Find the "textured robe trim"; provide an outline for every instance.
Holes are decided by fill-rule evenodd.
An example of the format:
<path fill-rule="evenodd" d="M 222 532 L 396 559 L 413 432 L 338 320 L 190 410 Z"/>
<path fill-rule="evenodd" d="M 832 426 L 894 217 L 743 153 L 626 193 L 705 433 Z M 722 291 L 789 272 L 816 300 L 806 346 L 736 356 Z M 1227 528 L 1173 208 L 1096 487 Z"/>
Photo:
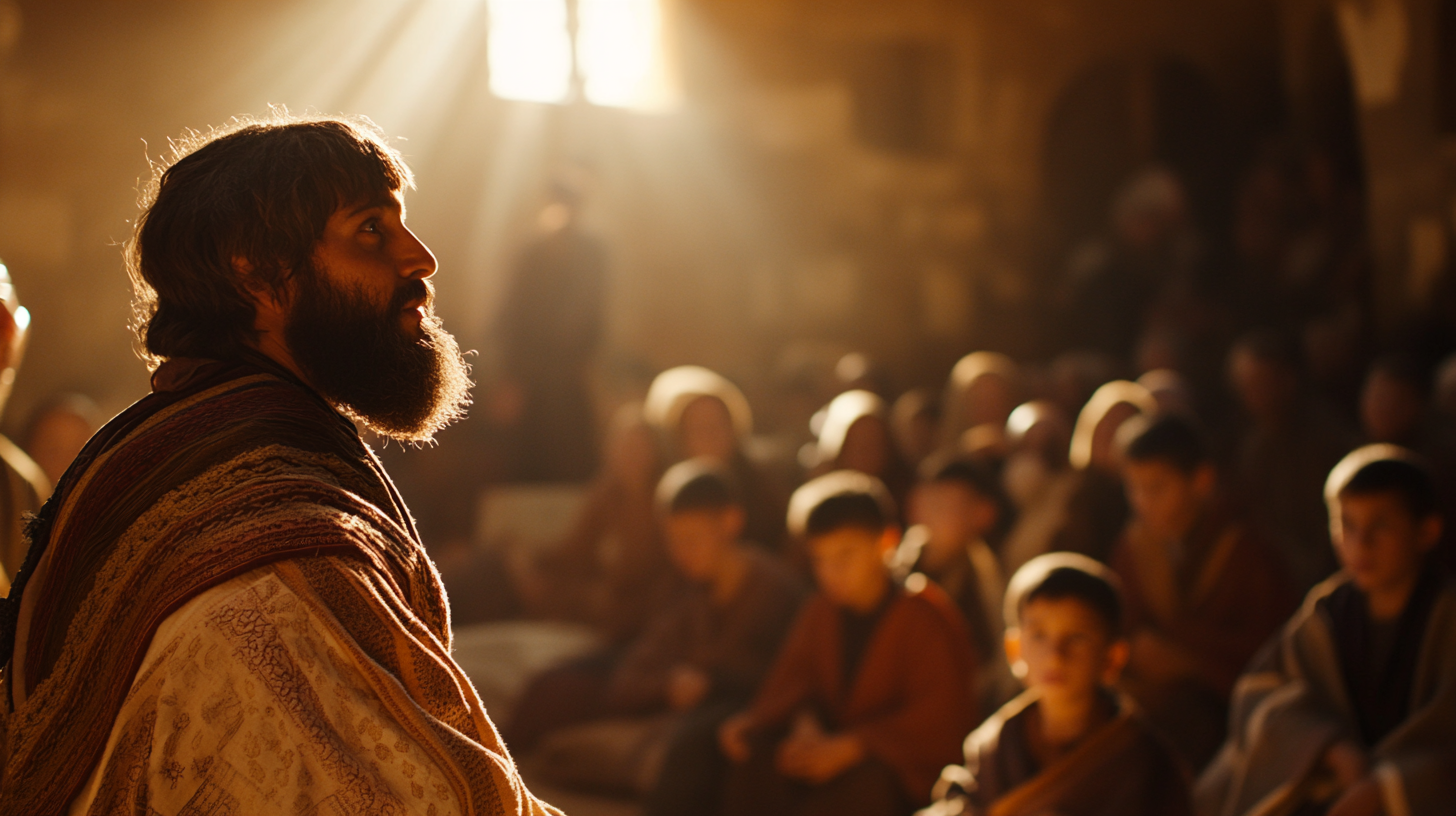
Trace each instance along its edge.
<path fill-rule="evenodd" d="M 55 816 L 73 799 L 102 755 L 114 723 L 158 626 L 187 601 L 218 584 L 267 564 L 290 560 L 367 658 L 381 665 L 434 720 L 427 729 L 449 755 L 457 791 L 468 813 L 535 813 L 543 807 L 528 795 L 468 681 L 449 657 L 450 629 L 443 589 L 391 484 L 352 426 L 313 393 L 295 382 L 251 365 L 195 365 L 181 376 L 181 389 L 156 393 L 124 412 L 87 445 L 40 516 L 31 550 L 2 620 L 15 628 L 17 601 L 22 600 L 19 631 L 0 632 L 17 643 L 5 683 L 22 683 L 16 709 L 0 714 L 4 754 L 0 780 L 0 815 Z"/>

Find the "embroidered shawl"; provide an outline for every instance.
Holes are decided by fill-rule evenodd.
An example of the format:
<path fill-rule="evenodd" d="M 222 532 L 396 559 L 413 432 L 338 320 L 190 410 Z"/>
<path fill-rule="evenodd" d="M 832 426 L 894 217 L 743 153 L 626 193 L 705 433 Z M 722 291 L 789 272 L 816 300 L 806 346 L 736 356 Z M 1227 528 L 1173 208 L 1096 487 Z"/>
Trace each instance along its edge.
<path fill-rule="evenodd" d="M 172 612 L 208 588 L 266 564 L 288 561 L 293 579 L 323 602 L 348 631 L 361 654 L 391 673 L 416 705 L 416 735 L 452 773 L 454 791 L 472 813 L 540 813 L 545 809 L 526 790 L 469 682 L 449 655 L 451 633 L 444 590 L 392 485 L 351 424 L 289 374 L 265 363 L 224 363 L 176 360 L 163 365 L 153 378 L 154 392 L 106 425 L 82 451 L 30 528 L 32 546 L 8 600 L 0 608 L 0 652 L 7 656 L 0 712 L 0 816 L 59 814 L 77 793 L 102 755 L 109 732 L 156 630 Z"/>

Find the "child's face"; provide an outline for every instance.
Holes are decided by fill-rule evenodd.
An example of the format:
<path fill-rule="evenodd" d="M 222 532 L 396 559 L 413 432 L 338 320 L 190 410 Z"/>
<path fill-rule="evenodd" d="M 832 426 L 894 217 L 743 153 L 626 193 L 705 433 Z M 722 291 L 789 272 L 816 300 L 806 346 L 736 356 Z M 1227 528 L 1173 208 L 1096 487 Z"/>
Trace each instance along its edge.
<path fill-rule="evenodd" d="M 1357 586 L 1367 593 L 1399 588 L 1413 580 L 1420 568 L 1423 557 L 1438 543 L 1441 535 L 1441 523 L 1437 516 L 1423 520 L 1414 517 L 1397 493 L 1341 494 L 1332 509 L 1331 534 L 1338 558 Z"/>
<path fill-rule="evenodd" d="M 1189 475 L 1167 461 L 1154 459 L 1146 461 L 1130 461 L 1123 464 L 1123 478 L 1129 503 L 1135 515 L 1150 535 L 1161 541 L 1179 540 L 1191 530 L 1212 490 L 1212 470 L 1204 466 Z"/>
<path fill-rule="evenodd" d="M 743 512 L 735 506 L 718 510 L 709 509 L 689 510 L 668 514 L 662 522 L 669 556 L 680 572 L 691 581 L 702 583 L 712 580 L 723 560 L 724 554 L 734 546 L 743 525 Z"/>
<path fill-rule="evenodd" d="M 837 467 L 878 476 L 883 475 L 888 466 L 890 458 L 890 442 L 887 428 L 884 421 L 874 416 L 864 416 L 855 421 L 846 432 L 836 464 Z"/>
<path fill-rule="evenodd" d="M 722 462 L 730 461 L 737 449 L 737 438 L 731 415 L 722 400 L 712 396 L 700 396 L 689 402 L 682 412 L 679 428 L 680 442 L 686 458 L 705 457 Z"/>
<path fill-rule="evenodd" d="M 808 539 L 808 548 L 818 587 L 836 605 L 866 612 L 874 608 L 882 596 L 888 577 L 884 554 L 896 543 L 897 535 L 894 528 L 876 532 L 856 527 L 843 527 Z"/>
<path fill-rule="evenodd" d="M 996 506 L 962 483 L 943 481 L 921 483 L 913 491 L 908 504 L 910 523 L 925 525 L 930 534 L 925 555 L 937 565 L 946 561 L 958 550 L 970 542 L 985 535 L 996 522 Z"/>
<path fill-rule="evenodd" d="M 1105 621 L 1087 604 L 1076 598 L 1036 598 L 1026 604 L 1021 614 L 1021 626 L 1007 635 L 1007 651 L 1013 665 L 1024 669 L 1023 682 L 1045 696 L 1077 699 L 1092 694 L 1100 687 L 1114 683 L 1126 659 L 1127 642 L 1110 637 Z"/>

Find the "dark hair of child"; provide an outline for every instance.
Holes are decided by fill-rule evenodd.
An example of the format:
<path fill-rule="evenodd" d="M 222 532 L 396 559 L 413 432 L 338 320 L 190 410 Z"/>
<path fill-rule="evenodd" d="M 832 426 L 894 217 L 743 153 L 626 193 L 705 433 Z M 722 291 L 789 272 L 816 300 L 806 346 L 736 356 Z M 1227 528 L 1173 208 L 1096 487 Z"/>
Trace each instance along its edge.
<path fill-rule="evenodd" d="M 656 498 L 659 509 L 668 515 L 694 511 L 714 511 L 742 505 L 741 495 L 736 480 L 730 472 L 712 460 L 699 458 L 683 461 L 670 468 L 659 482 Z"/>
<path fill-rule="evenodd" d="M 1118 578 L 1109 568 L 1083 555 L 1067 552 L 1053 552 L 1034 558 L 1017 571 L 1009 583 L 1006 596 L 1005 618 L 1008 626 L 1019 626 L 1026 606 L 1036 600 L 1052 600 L 1075 599 L 1091 609 L 1104 624 L 1109 635 L 1115 639 L 1123 635 L 1123 606 Z"/>
<path fill-rule="evenodd" d="M 1210 461 L 1206 443 L 1200 430 L 1185 418 L 1173 415 L 1166 415 L 1152 421 L 1123 442 L 1122 454 L 1127 461 L 1143 463 L 1154 461 L 1166 462 L 1185 474 L 1191 474 L 1201 466 Z"/>
<path fill-rule="evenodd" d="M 1122 604 L 1117 590 L 1107 581 L 1088 572 L 1071 567 L 1065 566 L 1051 570 L 1042 581 L 1031 589 L 1024 597 L 1022 608 L 1036 600 L 1047 600 L 1052 601 L 1068 599 L 1077 600 L 1095 612 L 1114 638 L 1120 635 L 1122 628 Z"/>
<path fill-rule="evenodd" d="M 844 528 L 851 527 L 879 533 L 896 522 L 896 506 L 887 489 L 878 479 L 858 472 L 841 470 L 813 479 L 797 490 L 791 499 L 788 518 L 790 531 L 795 536 L 812 538 Z"/>
<path fill-rule="evenodd" d="M 969 458 L 953 451 L 942 451 L 927 458 L 918 470 L 921 483 L 935 483 L 948 482 L 962 484 L 984 499 L 990 501 L 997 507 L 998 517 L 994 528 L 988 535 L 988 539 L 993 545 L 1006 535 L 1014 522 L 1015 509 L 1006 493 L 996 469 L 986 462 Z"/>
<path fill-rule="evenodd" d="M 1365 496 L 1388 493 L 1398 496 L 1414 519 L 1423 519 L 1440 513 L 1439 501 L 1433 480 L 1423 462 L 1414 454 L 1403 449 L 1396 449 L 1396 455 L 1373 456 L 1357 466 L 1347 476 L 1339 473 L 1340 467 L 1332 474 L 1331 496 L 1335 497 L 1350 496 Z"/>

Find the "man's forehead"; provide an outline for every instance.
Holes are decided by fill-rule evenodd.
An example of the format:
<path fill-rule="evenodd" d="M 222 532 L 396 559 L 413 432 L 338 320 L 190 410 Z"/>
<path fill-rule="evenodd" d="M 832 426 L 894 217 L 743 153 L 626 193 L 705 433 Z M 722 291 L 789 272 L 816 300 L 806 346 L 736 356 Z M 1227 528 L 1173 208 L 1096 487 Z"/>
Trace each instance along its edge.
<path fill-rule="evenodd" d="M 403 190 L 393 190 L 380 193 L 361 200 L 346 204 L 340 207 L 337 213 L 341 213 L 347 217 L 352 217 L 373 209 L 384 209 L 404 211 L 404 201 Z"/>

